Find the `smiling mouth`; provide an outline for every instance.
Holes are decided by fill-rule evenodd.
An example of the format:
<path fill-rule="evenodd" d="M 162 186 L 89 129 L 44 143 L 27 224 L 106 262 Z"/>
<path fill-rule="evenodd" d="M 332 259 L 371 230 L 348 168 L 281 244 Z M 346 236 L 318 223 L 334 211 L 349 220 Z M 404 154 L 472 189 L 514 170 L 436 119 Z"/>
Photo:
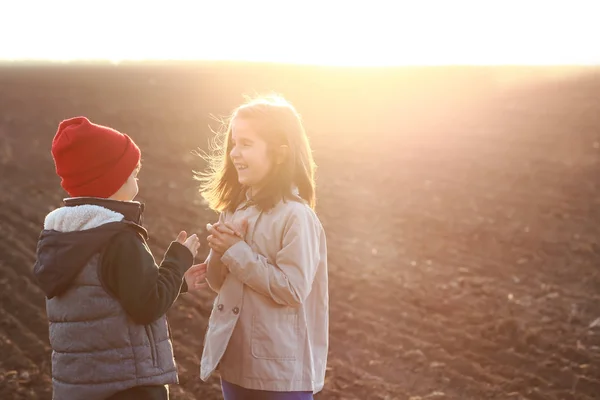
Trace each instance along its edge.
<path fill-rule="evenodd" d="M 247 165 L 243 164 L 234 164 L 235 167 L 238 171 L 247 169 Z"/>

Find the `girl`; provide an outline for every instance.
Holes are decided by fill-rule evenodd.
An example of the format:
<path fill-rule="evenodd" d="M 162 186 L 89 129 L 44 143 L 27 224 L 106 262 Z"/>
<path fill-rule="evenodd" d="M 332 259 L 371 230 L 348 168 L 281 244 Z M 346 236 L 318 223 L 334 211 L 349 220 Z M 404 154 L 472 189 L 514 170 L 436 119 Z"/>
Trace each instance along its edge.
<path fill-rule="evenodd" d="M 313 209 L 315 204 L 314 164 L 309 143 L 298 112 L 280 96 L 252 100 L 236 109 L 229 120 L 224 139 L 215 157 L 211 157 L 211 172 L 200 177 L 203 182 L 201 193 L 212 209 L 220 212 L 219 223 L 208 226 L 208 242 L 211 249 L 208 259 L 207 282 L 218 295 L 210 317 L 201 364 L 201 378 L 206 381 L 216 368 L 220 372 L 224 400 L 251 399 L 310 399 L 323 388 L 328 348 L 328 286 L 326 241 L 323 228 Z"/>

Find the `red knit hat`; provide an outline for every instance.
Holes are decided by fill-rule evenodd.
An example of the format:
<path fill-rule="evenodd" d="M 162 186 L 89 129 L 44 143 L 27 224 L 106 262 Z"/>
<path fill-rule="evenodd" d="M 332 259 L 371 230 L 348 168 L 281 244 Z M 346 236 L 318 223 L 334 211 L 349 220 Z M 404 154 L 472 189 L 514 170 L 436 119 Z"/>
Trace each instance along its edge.
<path fill-rule="evenodd" d="M 84 117 L 75 117 L 61 122 L 52 143 L 52 151 L 57 173 L 61 179 L 61 186 L 73 197 L 96 197 L 107 198 L 116 193 L 127 180 L 140 161 L 141 154 L 140 150 L 130 137 L 111 128 L 95 124 Z"/>

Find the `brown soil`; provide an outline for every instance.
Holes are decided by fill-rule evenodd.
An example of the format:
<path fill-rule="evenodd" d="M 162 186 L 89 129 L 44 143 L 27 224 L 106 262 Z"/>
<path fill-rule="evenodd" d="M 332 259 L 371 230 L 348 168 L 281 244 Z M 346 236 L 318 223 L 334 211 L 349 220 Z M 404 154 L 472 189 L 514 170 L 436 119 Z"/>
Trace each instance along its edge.
<path fill-rule="evenodd" d="M 318 211 L 328 234 L 330 258 L 331 347 L 326 386 L 319 399 L 600 399 L 600 325 L 591 324 L 600 316 L 600 86 L 597 70 L 499 69 L 397 69 L 365 70 L 229 65 L 83 67 L 0 67 L 0 374 L 0 399 L 50 399 L 50 358 L 43 295 L 31 277 L 36 241 L 45 214 L 59 205 L 64 194 L 55 175 L 49 149 L 58 121 L 79 114 L 131 134 L 143 150 L 140 199 L 147 203 L 146 223 L 151 233 L 151 246 L 158 260 L 180 228 L 204 235 L 203 226 L 216 218 L 200 201 L 191 171 L 205 166 L 191 150 L 207 147 L 209 114 L 224 114 L 242 100 L 241 94 L 273 89 L 289 97 L 304 115 L 319 166 Z M 172 399 L 221 399 L 217 378 L 205 384 L 198 379 L 200 352 L 213 295 L 208 290 L 180 297 L 170 315 L 182 385 L 172 387 Z"/>

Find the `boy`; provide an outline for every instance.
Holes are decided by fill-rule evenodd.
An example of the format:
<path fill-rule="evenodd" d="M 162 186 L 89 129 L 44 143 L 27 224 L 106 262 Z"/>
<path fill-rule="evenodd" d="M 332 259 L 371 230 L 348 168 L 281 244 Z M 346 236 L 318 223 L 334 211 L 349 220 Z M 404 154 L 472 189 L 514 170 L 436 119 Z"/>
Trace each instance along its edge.
<path fill-rule="evenodd" d="M 168 384 L 178 383 L 178 379 L 166 313 L 181 291 L 203 287 L 205 264 L 191 265 L 199 247 L 199 240 L 195 234 L 189 237 L 182 231 L 171 244 L 158 268 L 146 243 L 148 233 L 142 226 L 143 204 L 133 201 L 138 192 L 137 176 L 140 166 L 140 150 L 130 137 L 113 129 L 92 123 L 84 116 L 61 121 L 52 143 L 52 153 L 57 173 L 61 179 L 61 186 L 72 196 L 64 201 L 65 205 L 47 215 L 38 244 L 34 275 L 45 293 L 52 355 L 53 398 L 57 400 L 144 399 L 168 399 Z"/>

